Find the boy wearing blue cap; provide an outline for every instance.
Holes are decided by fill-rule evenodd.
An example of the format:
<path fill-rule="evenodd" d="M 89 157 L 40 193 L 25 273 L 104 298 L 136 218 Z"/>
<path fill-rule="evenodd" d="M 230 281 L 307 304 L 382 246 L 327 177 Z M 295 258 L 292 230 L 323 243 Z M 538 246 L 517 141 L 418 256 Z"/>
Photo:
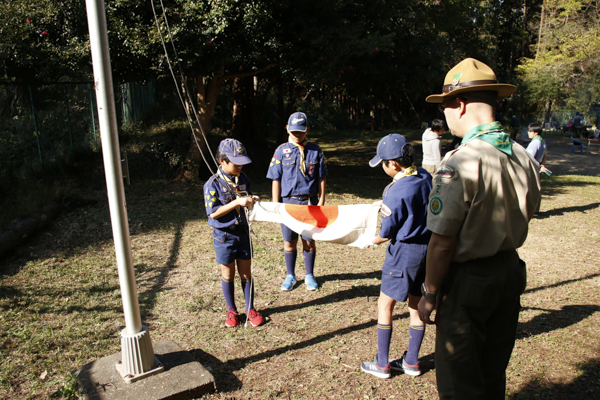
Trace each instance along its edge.
<path fill-rule="evenodd" d="M 253 308 L 254 290 L 251 272 L 251 248 L 249 233 L 249 227 L 243 207 L 251 206 L 255 199 L 251 194 L 250 187 L 250 180 L 241 170 L 243 165 L 251 163 L 251 159 L 247 155 L 244 145 L 235 139 L 224 139 L 220 144 L 216 157 L 220 165 L 216 174 L 211 177 L 204 185 L 204 196 L 206 212 L 208 216 L 208 225 L 213 227 L 213 243 L 216 254 L 216 262 L 221 264 L 222 280 L 222 288 L 228 309 L 226 320 L 226 327 L 234 327 L 239 325 L 239 315 L 235 304 L 234 287 L 235 270 L 236 262 L 246 303 L 246 311 L 247 319 L 254 327 L 263 324 L 263 317 Z"/>
<path fill-rule="evenodd" d="M 268 170 L 267 177 L 272 180 L 272 201 L 285 203 L 323 206 L 325 202 L 327 168 L 321 147 L 308 141 L 306 137 L 310 129 L 308 118 L 303 112 L 295 112 L 289 118 L 286 127 L 289 137 L 288 142 L 279 146 L 275 151 Z M 290 291 L 296 283 L 295 266 L 297 255 L 298 234 L 282 224 L 281 226 L 284 242 L 284 255 L 287 272 L 286 278 L 281 287 L 282 291 Z M 316 290 L 318 285 L 314 277 L 314 268 L 316 253 L 316 246 L 313 240 L 303 236 L 302 240 L 304 261 L 306 270 L 305 281 L 308 290 Z"/>
<path fill-rule="evenodd" d="M 373 362 L 362 362 L 361 370 L 380 378 L 390 378 L 390 369 L 402 371 L 409 375 L 417 376 L 421 373 L 418 359 L 418 355 L 425 332 L 425 324 L 419 319 L 417 308 L 421 295 L 421 286 L 424 281 L 427 247 L 431 234 L 426 225 L 427 209 L 429 196 L 432 186 L 432 177 L 425 169 L 415 167 L 414 162 L 415 150 L 401 134 L 393 133 L 381 139 L 377 147 L 377 154 L 369 163 L 371 167 L 375 167 L 381 163 L 385 173 L 394 179 L 384 190 L 381 209 L 382 219 L 380 233 L 373 240 L 374 246 L 389 241 L 383 266 L 380 294 L 378 302 L 378 322 L 377 326 L 378 352 Z M 392 313 L 396 302 L 404 302 L 408 300 L 410 319 L 408 349 L 400 359 L 388 361 L 392 330 Z"/>

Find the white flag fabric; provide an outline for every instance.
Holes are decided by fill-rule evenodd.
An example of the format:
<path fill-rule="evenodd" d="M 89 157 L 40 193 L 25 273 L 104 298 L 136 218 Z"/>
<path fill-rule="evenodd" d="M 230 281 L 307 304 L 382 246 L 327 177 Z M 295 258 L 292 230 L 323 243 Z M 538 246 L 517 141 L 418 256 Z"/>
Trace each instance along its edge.
<path fill-rule="evenodd" d="M 249 211 L 249 221 L 282 223 L 295 232 L 306 237 L 316 240 L 348 245 L 363 248 L 368 245 L 372 245 L 372 241 L 376 234 L 379 205 L 367 204 L 331 206 L 315 206 L 266 202 L 257 201 Z"/>

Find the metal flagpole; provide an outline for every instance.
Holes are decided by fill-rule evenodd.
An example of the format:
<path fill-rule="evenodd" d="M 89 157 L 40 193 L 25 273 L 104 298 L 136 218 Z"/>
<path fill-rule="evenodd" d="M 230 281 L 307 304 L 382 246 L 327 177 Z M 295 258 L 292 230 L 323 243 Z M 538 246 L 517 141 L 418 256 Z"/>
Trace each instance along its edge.
<path fill-rule="evenodd" d="M 126 327 L 121 333 L 122 361 L 115 366 L 126 382 L 131 382 L 162 371 L 163 368 L 154 355 L 148 329 L 141 322 L 138 299 L 132 260 L 129 231 L 122 174 L 113 86 L 109 51 L 104 0 L 86 0 L 86 4 L 94 75 L 98 114 L 106 181 L 113 234 Z"/>

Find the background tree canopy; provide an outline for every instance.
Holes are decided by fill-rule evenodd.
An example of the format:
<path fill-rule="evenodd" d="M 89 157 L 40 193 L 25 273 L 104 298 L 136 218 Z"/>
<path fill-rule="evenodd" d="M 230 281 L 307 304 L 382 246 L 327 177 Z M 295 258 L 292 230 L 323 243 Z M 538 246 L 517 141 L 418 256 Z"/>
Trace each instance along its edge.
<path fill-rule="evenodd" d="M 217 128 L 229 135 L 260 145 L 266 136 L 281 134 L 288 114 L 298 109 L 308 112 L 316 125 L 325 128 L 387 128 L 414 127 L 439 116 L 435 107 L 425 102 L 426 96 L 440 90 L 446 71 L 466 56 L 475 57 L 494 67 L 500 81 L 518 84 L 517 95 L 499 105 L 500 115 L 518 114 L 524 119 L 549 120 L 553 112 L 559 110 L 578 110 L 592 115 L 599 96 L 599 10 L 596 0 L 446 0 L 358 0 L 351 2 L 336 0 L 275 1 L 256 0 L 106 0 L 113 77 L 117 83 L 159 81 L 169 75 L 161 38 L 174 41 L 177 56 L 169 46 L 169 58 L 183 70 L 200 122 L 195 135 Z M 78 0 L 0 0 L 0 74 L 4 82 L 69 82 L 92 79 L 85 4 Z M 196 160 L 199 155 L 191 141 L 186 159 Z M 162 90 L 173 91 L 173 82 L 166 79 Z M 153 9 L 157 11 L 159 22 L 155 22 Z"/>

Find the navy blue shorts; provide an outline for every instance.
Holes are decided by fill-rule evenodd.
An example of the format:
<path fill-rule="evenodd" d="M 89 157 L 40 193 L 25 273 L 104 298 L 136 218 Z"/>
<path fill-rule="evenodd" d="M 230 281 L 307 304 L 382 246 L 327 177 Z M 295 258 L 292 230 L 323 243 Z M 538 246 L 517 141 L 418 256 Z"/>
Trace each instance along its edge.
<path fill-rule="evenodd" d="M 427 244 L 418 244 L 410 243 L 397 242 L 389 244 L 386 251 L 386 257 L 382 269 L 381 292 L 399 302 L 406 302 L 409 294 L 419 297 L 421 296 L 421 286 L 425 278 L 426 262 Z"/>
<path fill-rule="evenodd" d="M 213 243 L 216 254 L 216 259 L 217 263 L 226 265 L 231 263 L 238 259 L 247 260 L 251 259 L 250 241 L 248 231 L 246 226 L 242 227 L 238 226 L 233 229 L 228 228 L 224 229 L 213 229 Z"/>
<path fill-rule="evenodd" d="M 315 195 L 305 200 L 300 199 L 297 197 L 286 197 L 282 199 L 284 203 L 306 205 L 318 205 L 318 196 Z M 291 242 L 298 238 L 299 234 L 293 231 L 283 224 L 281 224 L 281 227 L 284 241 Z M 307 237 L 302 236 L 303 239 L 310 242 L 314 240 Z"/>

